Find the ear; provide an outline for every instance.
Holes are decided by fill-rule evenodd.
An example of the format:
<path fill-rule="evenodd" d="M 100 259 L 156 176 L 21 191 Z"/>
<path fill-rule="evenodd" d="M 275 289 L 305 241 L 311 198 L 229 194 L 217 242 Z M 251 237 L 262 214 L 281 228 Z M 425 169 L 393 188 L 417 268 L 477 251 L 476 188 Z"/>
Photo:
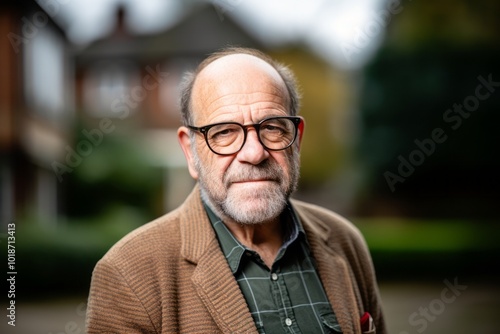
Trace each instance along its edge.
<path fill-rule="evenodd" d="M 195 166 L 193 153 L 192 151 L 191 142 L 189 134 L 189 128 L 182 126 L 178 128 L 177 134 L 178 140 L 186 158 L 190 175 L 196 180 L 198 179 L 198 172 Z"/>
<path fill-rule="evenodd" d="M 305 122 L 304 118 L 301 117 L 301 120 L 298 126 L 298 146 L 300 150 L 303 134 L 304 132 Z"/>

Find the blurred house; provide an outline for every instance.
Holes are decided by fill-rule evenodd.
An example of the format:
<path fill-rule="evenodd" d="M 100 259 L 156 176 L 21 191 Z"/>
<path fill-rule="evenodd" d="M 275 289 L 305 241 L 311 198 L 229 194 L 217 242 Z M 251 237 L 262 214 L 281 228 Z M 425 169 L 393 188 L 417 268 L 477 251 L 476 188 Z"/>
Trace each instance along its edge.
<path fill-rule="evenodd" d="M 87 199 L 94 189 L 80 197 L 67 196 L 79 191 L 70 180 L 80 171 L 89 168 L 87 159 L 109 137 L 128 137 L 139 146 L 147 164 L 160 171 L 163 178 L 156 215 L 176 207 L 193 187 L 193 181 L 187 171 L 185 160 L 177 142 L 176 131 L 180 123 L 178 88 L 183 72 L 194 68 L 207 54 L 228 45 L 258 48 L 289 64 L 297 76 L 304 94 L 302 114 L 308 121 L 303 153 L 301 188 L 306 190 L 302 197 L 315 194 L 323 205 L 336 209 L 352 196 L 344 185 L 334 194 L 330 179 L 350 180 L 338 175 L 343 173 L 355 133 L 354 83 L 350 74 L 341 72 L 302 45 L 292 44 L 270 45 L 259 39 L 249 23 L 243 24 L 234 12 L 211 3 L 185 3 L 183 14 L 162 31 L 144 34 L 135 33 L 128 29 L 126 10 L 120 6 L 116 13 L 116 28 L 109 35 L 83 47 L 73 45 L 68 41 L 62 28 L 51 18 L 61 14 L 58 1 L 43 9 L 34 1 L 1 2 L 0 30 L 4 36 L 0 57 L 3 73 L 0 79 L 0 143 L 2 159 L 0 163 L 1 193 L 0 210 L 4 224 L 29 213 L 38 220 L 56 223 L 77 205 L 84 211 L 91 211 Z M 316 191 L 318 185 L 323 185 L 322 193 Z M 107 197 L 117 189 L 108 189 Z"/>
<path fill-rule="evenodd" d="M 69 56 L 69 46 L 63 30 L 53 20 L 48 12 L 43 9 L 34 1 L 21 0 L 19 1 L 1 1 L 0 6 L 0 35 L 2 36 L 0 50 L 0 67 L 2 71 L 0 78 L 0 177 L 1 181 L 0 210 L 2 222 L 5 225 L 29 211 L 49 223 L 56 223 L 59 211 L 63 210 L 58 200 L 60 196 L 60 186 L 50 164 L 64 156 L 64 144 L 69 141 L 73 110 L 72 68 Z M 57 3 L 50 8 L 51 13 L 58 10 Z"/>

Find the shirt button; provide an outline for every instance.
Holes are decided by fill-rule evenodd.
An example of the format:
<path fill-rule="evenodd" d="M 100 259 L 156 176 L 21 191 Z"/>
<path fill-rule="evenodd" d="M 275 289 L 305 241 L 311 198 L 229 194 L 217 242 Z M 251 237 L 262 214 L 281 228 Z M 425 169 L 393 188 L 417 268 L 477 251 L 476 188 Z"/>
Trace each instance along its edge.
<path fill-rule="evenodd" d="M 292 320 L 290 318 L 286 318 L 285 321 L 285 322 L 287 326 L 291 326 L 292 324 Z"/>
<path fill-rule="evenodd" d="M 276 273 L 272 273 L 271 278 L 272 280 L 276 281 L 278 279 L 278 275 Z"/>

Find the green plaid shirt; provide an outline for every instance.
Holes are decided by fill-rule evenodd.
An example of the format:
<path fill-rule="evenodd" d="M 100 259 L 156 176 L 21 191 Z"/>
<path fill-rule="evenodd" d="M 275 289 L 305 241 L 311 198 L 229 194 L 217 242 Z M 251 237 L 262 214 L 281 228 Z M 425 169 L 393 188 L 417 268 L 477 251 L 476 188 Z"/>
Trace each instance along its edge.
<path fill-rule="evenodd" d="M 267 267 L 257 252 L 247 248 L 236 239 L 224 224 L 206 204 L 205 208 L 219 241 L 222 250 L 246 300 L 257 327 L 260 333 L 341 333 L 340 327 L 322 285 L 302 226 L 292 207 L 288 204 L 281 217 L 282 222 L 286 225 L 285 241 L 279 251 L 271 269 Z"/>

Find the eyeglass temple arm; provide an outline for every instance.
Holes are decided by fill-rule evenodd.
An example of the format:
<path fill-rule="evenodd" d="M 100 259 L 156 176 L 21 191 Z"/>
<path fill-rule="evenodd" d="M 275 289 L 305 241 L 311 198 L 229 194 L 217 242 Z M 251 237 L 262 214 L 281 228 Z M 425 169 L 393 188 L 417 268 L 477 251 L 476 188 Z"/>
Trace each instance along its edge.
<path fill-rule="evenodd" d="M 299 141 L 298 145 L 300 149 L 300 146 L 302 141 L 302 137 L 304 132 L 305 121 L 303 117 L 300 117 L 300 122 L 298 126 L 299 136 Z"/>

